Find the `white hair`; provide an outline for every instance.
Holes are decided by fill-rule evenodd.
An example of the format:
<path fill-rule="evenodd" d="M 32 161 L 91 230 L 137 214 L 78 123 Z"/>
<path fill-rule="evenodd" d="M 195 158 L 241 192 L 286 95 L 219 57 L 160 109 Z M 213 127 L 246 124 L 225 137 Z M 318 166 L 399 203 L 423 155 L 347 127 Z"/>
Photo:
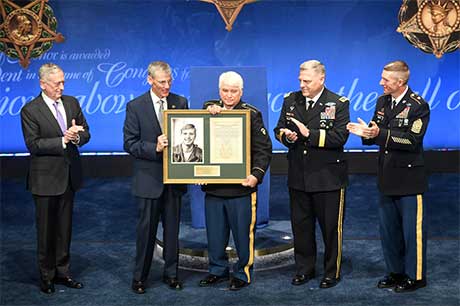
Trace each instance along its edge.
<path fill-rule="evenodd" d="M 39 79 L 42 80 L 47 80 L 50 74 L 53 74 L 59 71 L 63 71 L 59 66 L 53 63 L 45 63 L 47 64 L 43 64 L 39 69 Z"/>
<path fill-rule="evenodd" d="M 237 73 L 233 71 L 229 71 L 222 73 L 219 78 L 219 88 L 221 88 L 224 84 L 232 86 L 238 86 L 242 91 L 243 87 L 243 79 L 240 74 Z"/>

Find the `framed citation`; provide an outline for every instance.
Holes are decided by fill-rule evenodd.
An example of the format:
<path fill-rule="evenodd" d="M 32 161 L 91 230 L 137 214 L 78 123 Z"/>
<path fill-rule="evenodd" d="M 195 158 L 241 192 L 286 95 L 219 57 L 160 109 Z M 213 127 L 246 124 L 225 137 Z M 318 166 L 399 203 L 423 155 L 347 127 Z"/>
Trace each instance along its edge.
<path fill-rule="evenodd" d="M 163 179 L 165 183 L 241 183 L 250 173 L 250 110 L 229 110 L 213 116 L 206 110 L 164 110 L 164 131 L 168 138 L 168 146 L 163 152 Z"/>

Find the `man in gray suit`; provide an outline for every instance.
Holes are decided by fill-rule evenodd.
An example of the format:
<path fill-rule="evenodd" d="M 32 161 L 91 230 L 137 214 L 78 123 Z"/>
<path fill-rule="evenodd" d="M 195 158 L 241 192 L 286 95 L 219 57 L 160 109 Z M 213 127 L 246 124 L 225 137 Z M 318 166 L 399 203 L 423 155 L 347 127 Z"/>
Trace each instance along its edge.
<path fill-rule="evenodd" d="M 188 109 L 188 104 L 186 99 L 170 92 L 172 80 L 170 67 L 166 62 L 157 61 L 149 64 L 147 80 L 151 87 L 149 91 L 131 101 L 127 105 L 124 126 L 124 148 L 134 159 L 132 190 L 133 195 L 137 198 L 139 209 L 139 218 L 137 226 L 136 255 L 132 286 L 132 290 L 136 293 L 141 294 L 145 293 L 145 283 L 148 277 L 154 252 L 155 240 L 159 220 L 161 217 L 163 228 L 163 240 L 164 244 L 163 255 L 165 262 L 163 280 L 171 289 L 182 290 L 182 284 L 178 278 L 178 240 L 181 202 L 181 196 L 187 190 L 185 185 L 163 185 L 163 151 L 168 145 L 168 140 L 162 130 L 163 122 L 163 111 L 167 109 Z"/>
<path fill-rule="evenodd" d="M 74 193 L 80 188 L 82 180 L 81 165 L 78 148 L 88 142 L 90 138 L 89 129 L 79 103 L 74 97 L 62 95 L 64 88 L 64 73 L 60 67 L 52 63 L 42 65 L 39 70 L 40 85 L 42 93 L 21 109 L 21 120 L 24 139 L 30 154 L 30 165 L 27 182 L 27 189 L 32 193 L 36 207 L 37 249 L 40 274 L 40 290 L 48 295 L 55 291 L 54 284 L 61 284 L 71 288 L 81 289 L 83 284 L 72 279 L 69 269 L 70 265 L 70 248 L 72 224 L 72 216 Z"/>

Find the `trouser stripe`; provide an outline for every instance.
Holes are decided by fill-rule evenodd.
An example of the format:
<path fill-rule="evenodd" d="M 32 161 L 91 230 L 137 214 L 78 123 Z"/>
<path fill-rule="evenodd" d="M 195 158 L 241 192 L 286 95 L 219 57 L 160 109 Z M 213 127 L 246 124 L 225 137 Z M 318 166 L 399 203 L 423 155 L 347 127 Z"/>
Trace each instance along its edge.
<path fill-rule="evenodd" d="M 341 188 L 340 192 L 338 220 L 337 227 L 337 233 L 338 237 L 337 241 L 338 245 L 337 250 L 338 251 L 337 256 L 337 263 L 336 278 L 339 278 L 340 276 L 341 261 L 342 255 L 342 237 L 343 231 L 342 233 L 343 223 L 344 202 L 345 200 L 345 189 Z"/>
<path fill-rule="evenodd" d="M 416 239 L 417 255 L 416 278 L 416 280 L 421 280 L 422 278 L 423 250 L 423 231 L 422 227 L 423 219 L 423 198 L 421 194 L 417 195 L 417 208 L 416 231 Z"/>
<path fill-rule="evenodd" d="M 249 269 L 253 265 L 254 259 L 254 231 L 256 220 L 256 211 L 257 195 L 256 191 L 251 194 L 251 221 L 249 231 L 249 259 L 247 264 L 244 268 L 244 271 L 246 275 L 249 284 L 251 280 Z"/>

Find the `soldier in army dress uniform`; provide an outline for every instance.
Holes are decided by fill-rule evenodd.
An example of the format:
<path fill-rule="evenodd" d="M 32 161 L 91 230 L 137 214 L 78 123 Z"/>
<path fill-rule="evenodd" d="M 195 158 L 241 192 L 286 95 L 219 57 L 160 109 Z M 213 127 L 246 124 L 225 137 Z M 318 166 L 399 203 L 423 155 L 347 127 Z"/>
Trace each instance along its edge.
<path fill-rule="evenodd" d="M 324 87 L 325 73 L 325 66 L 316 60 L 311 60 L 301 64 L 299 73 L 300 91 L 287 94 L 284 101 L 277 126 L 274 130 L 276 138 L 289 149 L 288 156 L 288 182 L 290 201 L 292 229 L 294 238 L 294 250 L 296 270 L 296 274 L 292 280 L 292 285 L 301 285 L 315 277 L 316 248 L 315 231 L 316 219 L 319 223 L 325 245 L 324 266 L 324 276 L 320 283 L 320 288 L 329 288 L 335 286 L 340 280 L 340 275 L 342 251 L 342 230 L 345 202 L 345 188 L 347 184 L 347 163 L 344 156 L 343 147 L 349 136 L 346 126 L 349 121 L 349 102 L 347 98 L 338 96 Z"/>
<path fill-rule="evenodd" d="M 381 240 L 387 271 L 387 275 L 377 283 L 378 288 L 394 288 L 394 292 L 407 292 L 426 286 L 426 248 L 425 205 L 423 199 L 423 194 L 427 189 L 427 178 L 424 165 L 423 146 L 423 140 L 429 121 L 430 109 L 428 104 L 408 87 L 409 71 L 408 65 L 402 61 L 394 61 L 386 65 L 383 69 L 380 84 L 384 90 L 384 94 L 378 98 L 373 118 L 369 125 L 359 118 L 359 123 L 350 123 L 347 127 L 351 133 L 361 136 L 363 144 L 380 146 L 378 162 L 378 185 L 380 192 L 379 211 Z"/>
<path fill-rule="evenodd" d="M 266 131 L 260 111 L 249 104 L 240 100 L 243 93 L 243 79 L 237 72 L 229 71 L 219 75 L 219 92 L 221 100 L 208 101 L 203 106 L 212 114 L 216 114 L 223 110 L 250 110 L 251 134 L 251 174 L 240 184 L 211 184 L 203 185 L 202 188 L 205 193 L 205 214 L 208 244 L 209 274 L 198 283 L 202 287 L 213 286 L 221 282 L 229 280 L 228 258 L 226 252 L 230 231 L 232 232 L 238 256 L 238 260 L 233 267 L 233 274 L 228 288 L 233 291 L 239 290 L 252 282 L 252 274 L 254 258 L 254 246 L 256 218 L 256 197 L 257 185 L 261 183 L 271 159 L 272 143 Z"/>

